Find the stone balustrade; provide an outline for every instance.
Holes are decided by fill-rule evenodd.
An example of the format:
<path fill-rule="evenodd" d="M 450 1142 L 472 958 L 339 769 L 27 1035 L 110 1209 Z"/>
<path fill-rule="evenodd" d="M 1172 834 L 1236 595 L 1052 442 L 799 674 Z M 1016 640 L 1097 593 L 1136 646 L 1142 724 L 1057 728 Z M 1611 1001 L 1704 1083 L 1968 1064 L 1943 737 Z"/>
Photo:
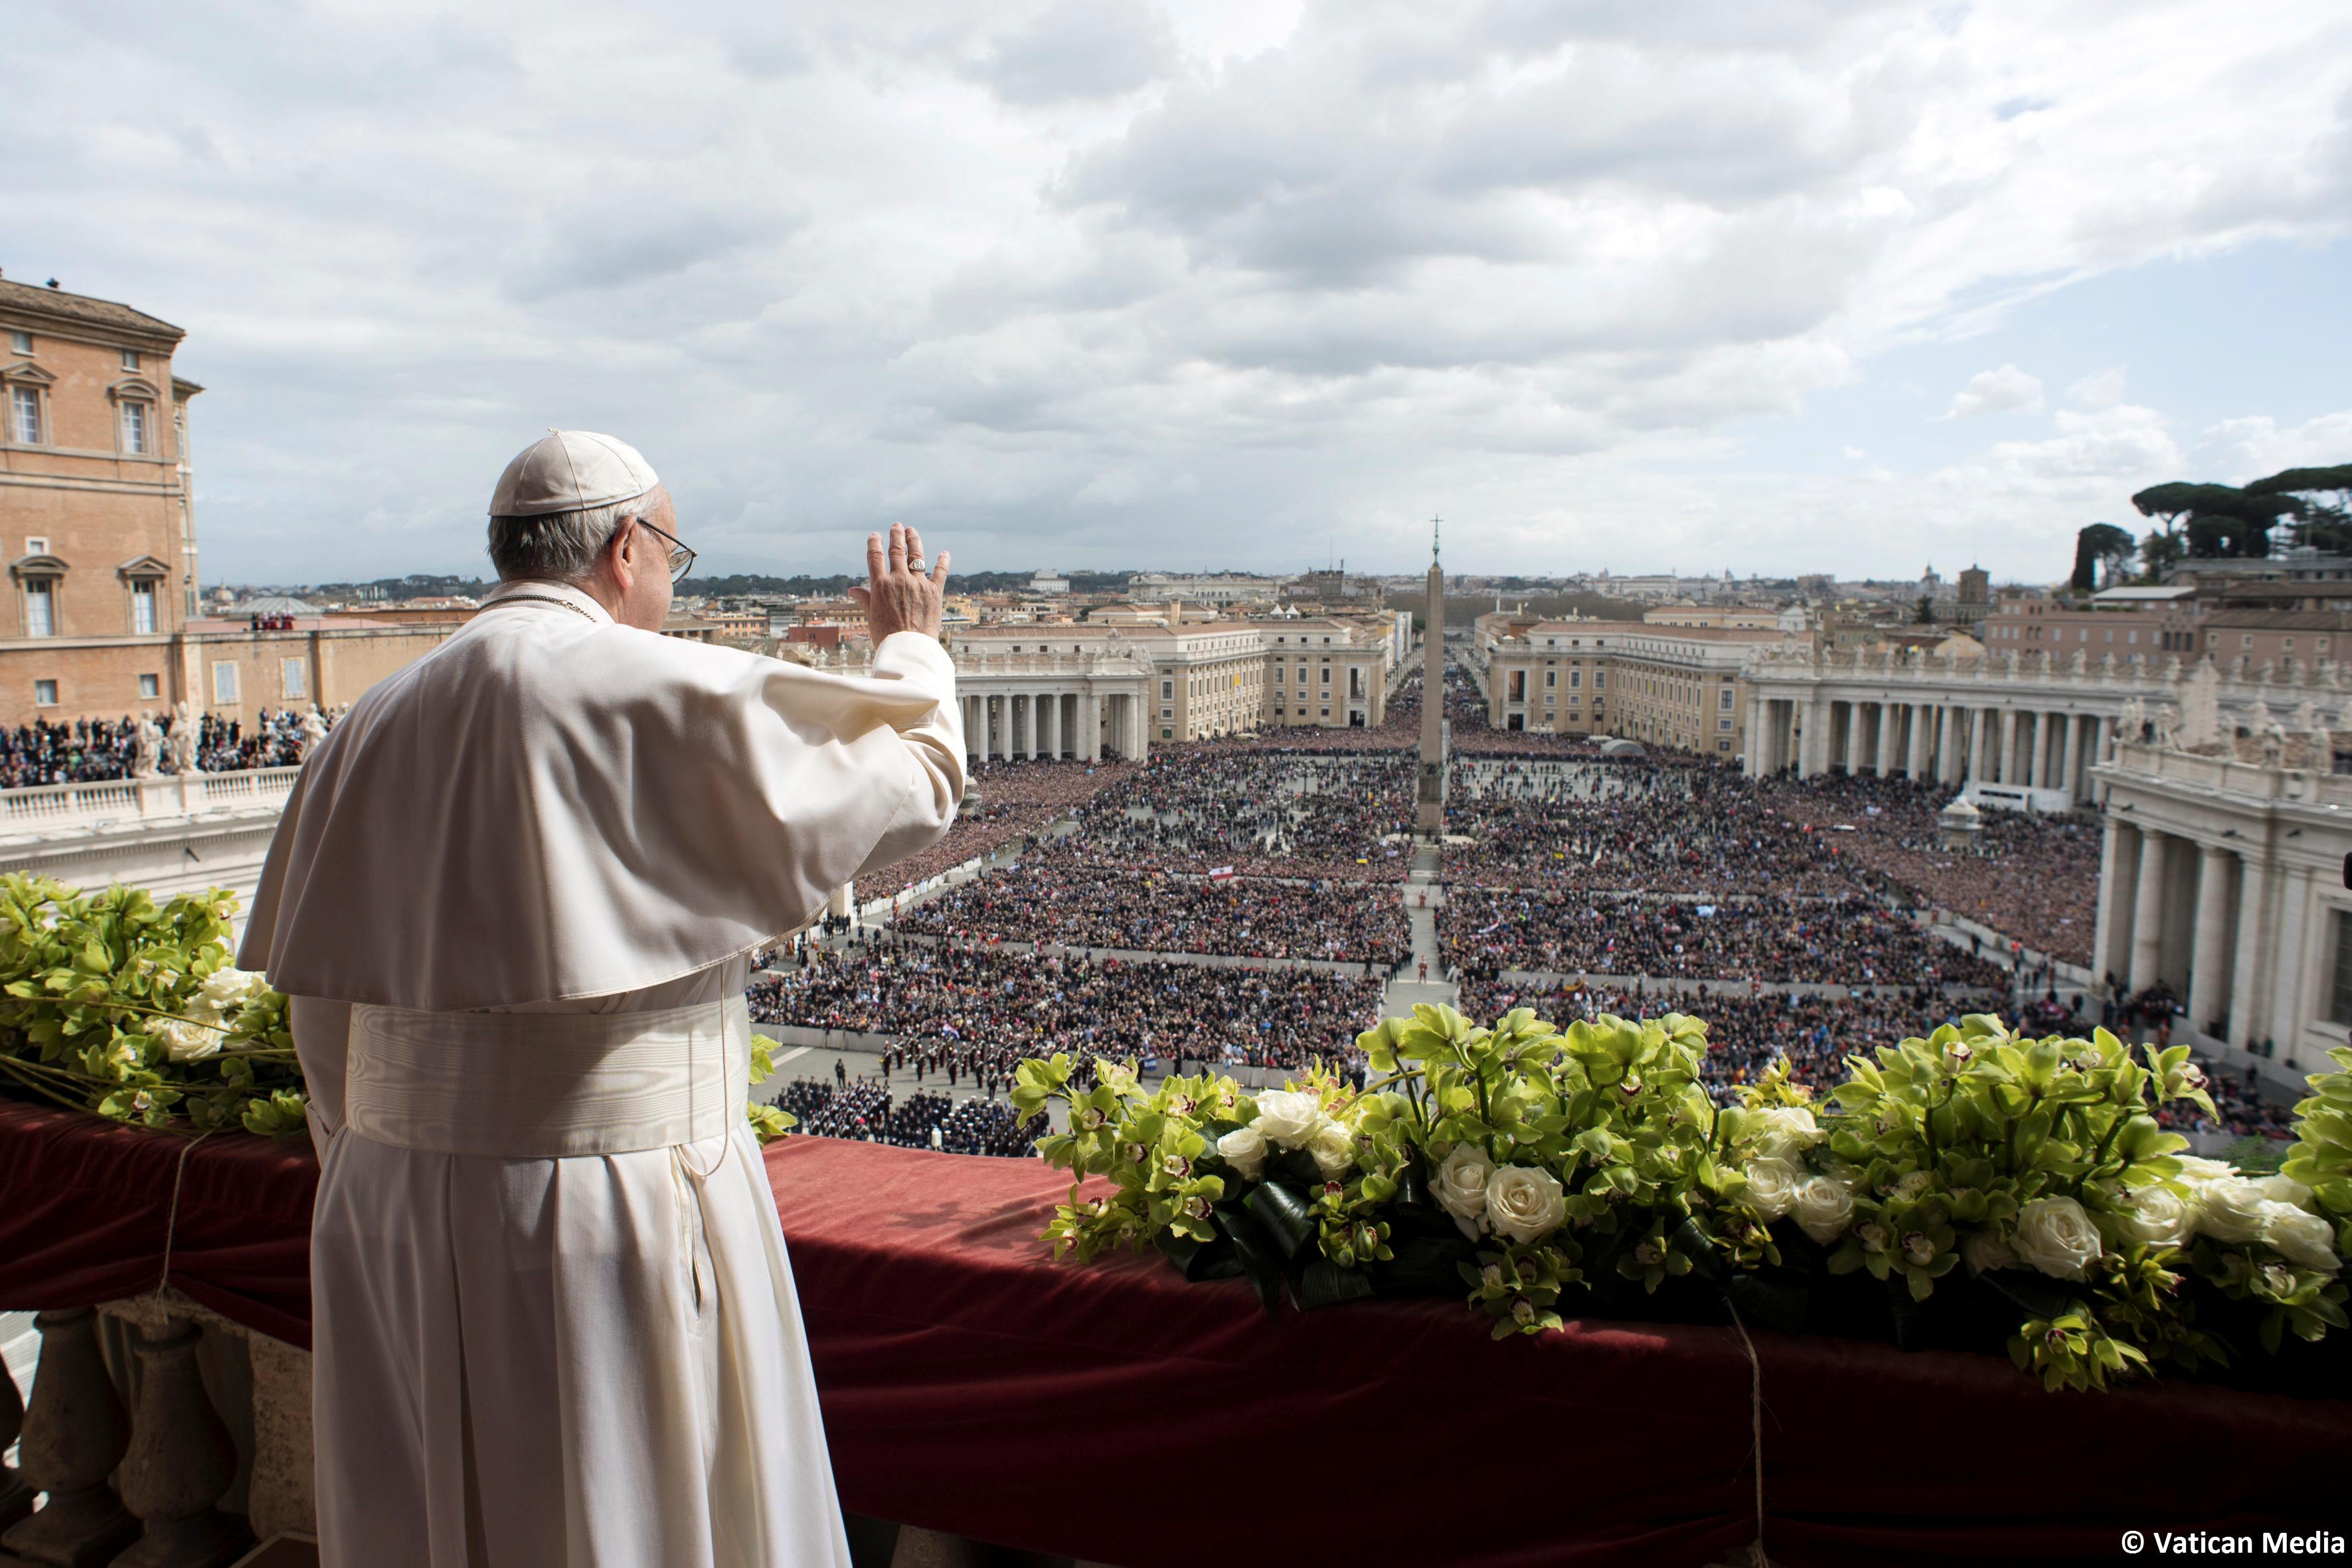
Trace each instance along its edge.
<path fill-rule="evenodd" d="M 79 828 L 99 830 L 146 821 L 195 817 L 210 811 L 282 808 L 299 772 L 299 766 L 216 773 L 194 773 L 0 789 L 0 835 L 36 834 Z"/>
<path fill-rule="evenodd" d="M 257 1539 L 307 1538 L 313 1529 L 309 1354 L 236 1325 L 173 1291 L 102 1305 L 41 1312 L 35 1319 L 41 1343 L 31 1398 L 20 1405 L 14 1381 L 0 1376 L 0 1444 L 20 1440 L 19 1469 L 0 1470 L 0 1564 L 35 1568 L 221 1568 L 243 1561 Z"/>
<path fill-rule="evenodd" d="M 0 1450 L 20 1442 L 18 1468 L 0 1467 L 0 1568 L 292 1568 L 316 1563 L 310 1353 L 233 1323 L 173 1291 L 101 1305 L 40 1312 L 34 1320 L 41 1343 L 30 1401 L 21 1400 L 14 1379 L 0 1375 Z M 852 1516 L 846 1521 L 855 1568 L 1081 1568 L 1067 1558 L 990 1547 L 950 1536 Z"/>

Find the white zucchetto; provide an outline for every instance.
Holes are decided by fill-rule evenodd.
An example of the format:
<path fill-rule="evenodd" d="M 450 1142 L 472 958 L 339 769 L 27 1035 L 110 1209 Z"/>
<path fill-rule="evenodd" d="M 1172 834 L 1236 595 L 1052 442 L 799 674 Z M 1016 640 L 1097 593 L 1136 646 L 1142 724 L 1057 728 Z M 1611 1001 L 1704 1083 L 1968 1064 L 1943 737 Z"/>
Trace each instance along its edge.
<path fill-rule="evenodd" d="M 489 507 L 491 517 L 542 516 L 610 505 L 643 496 L 659 484 L 657 476 L 636 449 L 611 436 L 586 431 L 553 430 L 513 458 L 499 478 Z"/>

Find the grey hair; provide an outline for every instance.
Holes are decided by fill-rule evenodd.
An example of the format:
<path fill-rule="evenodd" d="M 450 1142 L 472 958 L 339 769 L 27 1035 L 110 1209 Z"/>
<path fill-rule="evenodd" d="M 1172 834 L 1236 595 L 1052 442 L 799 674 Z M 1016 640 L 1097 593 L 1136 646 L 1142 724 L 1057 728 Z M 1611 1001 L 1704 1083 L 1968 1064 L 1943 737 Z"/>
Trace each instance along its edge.
<path fill-rule="evenodd" d="M 492 516 L 488 522 L 488 552 L 500 580 L 527 580 L 577 583 L 588 579 L 598 558 L 626 518 L 642 516 L 648 510 L 651 492 L 629 499 L 603 506 L 539 516 Z"/>

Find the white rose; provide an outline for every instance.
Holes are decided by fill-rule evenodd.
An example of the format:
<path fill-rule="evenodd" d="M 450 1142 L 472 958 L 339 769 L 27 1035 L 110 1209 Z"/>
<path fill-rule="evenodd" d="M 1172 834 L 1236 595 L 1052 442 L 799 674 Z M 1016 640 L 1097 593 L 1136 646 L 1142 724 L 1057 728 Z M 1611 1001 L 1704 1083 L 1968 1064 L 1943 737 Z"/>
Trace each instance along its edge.
<path fill-rule="evenodd" d="M 266 987 L 266 978 L 262 975 L 232 967 L 226 967 L 215 971 L 204 979 L 199 993 L 203 1005 L 225 1016 L 238 1010 L 259 989 Z"/>
<path fill-rule="evenodd" d="M 1801 1106 L 1778 1106 L 1754 1113 L 1761 1129 L 1754 1145 L 1757 1155 L 1792 1162 L 1807 1150 L 1823 1141 L 1825 1134 L 1821 1131 L 1811 1110 Z"/>
<path fill-rule="evenodd" d="M 1486 1187 L 1486 1217 L 1496 1231 L 1519 1242 L 1532 1242 L 1558 1228 L 1566 1218 L 1562 1184 L 1549 1171 L 1507 1165 L 1492 1172 Z"/>
<path fill-rule="evenodd" d="M 1784 1158 L 1765 1157 L 1750 1160 L 1744 1169 L 1748 1186 L 1742 1201 L 1763 1220 L 1769 1222 L 1789 1215 L 1806 1176 L 1798 1166 Z"/>
<path fill-rule="evenodd" d="M 2226 1162 L 2198 1156 L 2182 1155 L 2175 1156 L 2179 1168 L 2179 1179 L 2185 1184 L 2193 1186 L 2215 1179 L 2237 1176 L 2236 1168 Z"/>
<path fill-rule="evenodd" d="M 1307 1146 L 1320 1174 L 1328 1180 L 1337 1180 L 1355 1165 L 1354 1141 L 1349 1131 L 1335 1121 L 1325 1117 L 1311 1134 Z"/>
<path fill-rule="evenodd" d="M 1457 1145 L 1433 1173 L 1430 1186 L 1436 1201 L 1467 1235 L 1474 1239 L 1485 1230 L 1486 1192 L 1495 1166 L 1480 1146 L 1467 1143 Z"/>
<path fill-rule="evenodd" d="M 2335 1248 L 2335 1227 L 2326 1218 L 2292 1204 L 2273 1201 L 2264 1203 L 2263 1240 L 2282 1256 L 2301 1266 L 2334 1274 L 2341 1267 Z"/>
<path fill-rule="evenodd" d="M 1318 1123 L 1324 1119 L 1318 1095 L 1294 1091 L 1272 1091 L 1255 1096 L 1258 1113 L 1255 1124 L 1264 1136 L 1285 1149 L 1298 1149 L 1312 1136 Z"/>
<path fill-rule="evenodd" d="M 2195 1230 L 2222 1242 L 2240 1243 L 2253 1240 L 2261 1235 L 2263 1225 L 2263 1207 L 2268 1202 L 2258 1184 L 2241 1176 L 2226 1176 L 2205 1180 L 2193 1189 L 2192 1198 L 2196 1210 Z"/>
<path fill-rule="evenodd" d="M 2104 1248 L 2098 1230 L 2081 1204 L 2072 1197 L 2055 1197 L 2032 1200 L 2021 1210 L 2011 1244 L 2019 1258 L 2036 1270 L 2055 1278 L 2084 1279 L 2089 1264 L 2102 1255 Z"/>
<path fill-rule="evenodd" d="M 1988 1231 L 1971 1231 L 1961 1239 L 1959 1249 L 1964 1262 L 1972 1274 L 2013 1268 L 2019 1260 L 2005 1237 Z"/>
<path fill-rule="evenodd" d="M 2312 1195 L 2312 1189 L 2282 1175 L 2274 1174 L 2256 1180 L 2256 1184 L 2267 1200 L 2301 1207 L 2307 1206 Z"/>
<path fill-rule="evenodd" d="M 1816 1176 L 1802 1183 L 1796 1193 L 1791 1211 L 1799 1227 L 1814 1241 L 1825 1246 L 1838 1240 L 1852 1222 L 1853 1205 L 1851 1190 L 1843 1183 L 1824 1176 Z"/>
<path fill-rule="evenodd" d="M 1260 1180 L 1267 1153 L 1265 1139 L 1255 1125 L 1241 1127 L 1222 1136 L 1216 1144 L 1217 1153 L 1246 1180 Z"/>
<path fill-rule="evenodd" d="M 2121 1197 L 2119 1210 L 2109 1217 L 2109 1224 L 2121 1240 L 2159 1247 L 2184 1247 L 2194 1233 L 2194 1216 L 2189 1205 L 2168 1187 L 2153 1186 L 2131 1190 Z"/>
<path fill-rule="evenodd" d="M 149 1019 L 148 1032 L 163 1042 L 170 1059 L 176 1062 L 185 1062 L 205 1059 L 218 1053 L 226 1037 L 221 1031 L 176 1019 Z"/>

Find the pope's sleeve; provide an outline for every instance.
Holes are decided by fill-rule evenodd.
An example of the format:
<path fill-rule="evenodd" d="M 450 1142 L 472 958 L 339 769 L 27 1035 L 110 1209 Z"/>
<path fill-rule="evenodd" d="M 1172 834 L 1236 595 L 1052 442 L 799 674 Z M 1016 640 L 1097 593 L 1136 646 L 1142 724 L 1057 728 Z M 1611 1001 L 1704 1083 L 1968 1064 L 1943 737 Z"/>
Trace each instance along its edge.
<path fill-rule="evenodd" d="M 857 873 L 861 876 L 910 856 L 938 841 L 951 823 L 965 787 L 965 748 L 960 706 L 955 700 L 953 663 L 938 639 L 914 632 L 898 632 L 887 638 L 877 651 L 871 673 L 875 678 L 903 680 L 936 695 L 936 701 L 917 722 L 898 730 L 916 770 L 908 791 Z"/>

